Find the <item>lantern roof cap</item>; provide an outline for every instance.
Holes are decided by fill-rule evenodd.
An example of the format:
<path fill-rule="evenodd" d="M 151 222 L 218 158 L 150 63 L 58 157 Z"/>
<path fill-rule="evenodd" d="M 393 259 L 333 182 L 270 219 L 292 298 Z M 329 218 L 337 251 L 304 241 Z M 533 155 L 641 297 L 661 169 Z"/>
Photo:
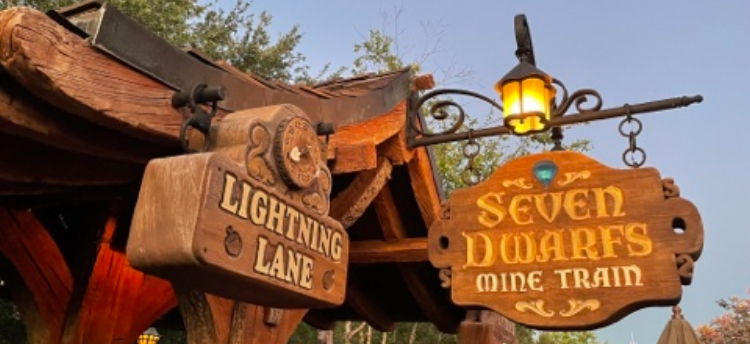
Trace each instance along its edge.
<path fill-rule="evenodd" d="M 548 74 L 539 69 L 534 65 L 523 58 L 519 63 L 504 76 L 498 81 L 498 84 L 502 84 L 509 81 L 519 81 L 524 79 L 530 76 L 536 76 L 544 78 L 551 78 Z"/>
<path fill-rule="evenodd" d="M 159 334 L 156 328 L 154 327 L 150 327 L 142 334 L 151 335 L 156 335 L 158 336 Z"/>

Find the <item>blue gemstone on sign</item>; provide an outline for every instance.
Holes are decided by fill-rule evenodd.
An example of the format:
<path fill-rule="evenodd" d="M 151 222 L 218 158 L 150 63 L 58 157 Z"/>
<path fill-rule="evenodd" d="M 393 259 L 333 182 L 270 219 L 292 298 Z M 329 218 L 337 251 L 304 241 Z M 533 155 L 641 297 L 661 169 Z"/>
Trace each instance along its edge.
<path fill-rule="evenodd" d="M 536 164 L 533 169 L 533 174 L 545 188 L 548 188 L 551 182 L 554 178 L 557 172 L 558 168 L 553 162 L 549 161 L 541 161 Z"/>

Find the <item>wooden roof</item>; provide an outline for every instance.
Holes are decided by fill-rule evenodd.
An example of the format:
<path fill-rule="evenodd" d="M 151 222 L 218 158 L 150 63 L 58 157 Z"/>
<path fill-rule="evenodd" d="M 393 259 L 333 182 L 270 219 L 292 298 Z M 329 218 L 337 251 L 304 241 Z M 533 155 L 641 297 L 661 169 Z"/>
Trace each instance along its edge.
<path fill-rule="evenodd" d="M 177 136 L 184 114 L 170 105 L 173 89 L 117 61 L 39 12 L 22 7 L 0 12 L 0 163 L 0 206 L 10 208 L 21 206 L 61 213 L 75 203 L 83 207 L 101 207 L 101 201 L 119 199 L 126 208 L 134 202 L 144 167 L 151 158 L 180 154 Z M 441 216 L 440 199 L 429 155 L 424 148 L 409 151 L 405 144 L 404 131 L 408 99 L 413 96 L 412 73 L 409 69 L 378 75 L 365 75 L 323 83 L 311 87 L 290 85 L 243 73 L 223 63 L 207 61 L 223 69 L 234 81 L 247 85 L 248 96 L 257 99 L 257 107 L 285 103 L 297 105 L 315 121 L 331 121 L 337 126 L 328 146 L 329 164 L 334 175 L 331 214 L 347 228 L 351 239 L 350 268 L 346 302 L 341 307 L 310 311 L 304 319 L 316 327 L 327 328 L 336 320 L 365 320 L 378 330 L 391 330 L 397 321 L 429 321 L 445 332 L 455 332 L 466 313 L 451 303 L 448 289 L 441 288 L 437 270 L 428 263 L 426 237 L 429 225 Z M 47 221 L 47 229 L 57 242 L 75 240 L 75 234 Z M 167 320 L 176 316 L 174 310 Z"/>

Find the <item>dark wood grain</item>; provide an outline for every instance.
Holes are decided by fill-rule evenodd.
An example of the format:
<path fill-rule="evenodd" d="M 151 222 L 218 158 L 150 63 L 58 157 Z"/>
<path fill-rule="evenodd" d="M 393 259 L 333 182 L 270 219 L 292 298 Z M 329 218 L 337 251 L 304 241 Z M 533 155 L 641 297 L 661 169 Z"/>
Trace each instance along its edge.
<path fill-rule="evenodd" d="M 131 264 L 143 270 L 178 283 L 218 295 L 256 304 L 278 307 L 328 307 L 340 304 L 344 301 L 349 242 L 348 237 L 339 223 L 328 217 L 321 216 L 254 179 L 246 177 L 246 169 L 218 153 L 207 153 L 153 160 L 147 167 L 132 224 L 127 251 Z M 308 244 L 300 240 L 302 220 L 285 222 L 289 227 L 270 229 L 268 217 L 274 205 L 266 202 L 278 202 L 288 209 L 293 209 L 308 221 L 324 224 L 327 229 L 329 246 L 321 245 L 315 248 L 317 240 L 325 240 L 320 230 L 319 236 L 313 232 L 313 241 Z M 293 283 L 278 277 L 293 271 L 270 273 L 276 266 L 276 259 L 284 259 L 283 266 L 292 270 L 287 252 L 308 257 L 313 264 L 308 271 L 302 266 L 297 267 L 300 276 L 292 277 Z M 262 193 L 266 200 L 257 204 L 266 206 L 265 227 L 252 223 L 257 210 L 244 194 L 241 183 L 255 194 Z M 312 273 L 310 284 L 304 283 L 306 273 Z M 276 258 L 275 247 L 281 247 L 283 254 Z M 225 190 L 228 180 L 234 180 Z"/>
<path fill-rule="evenodd" d="M 703 229 L 698 211 L 689 201 L 679 198 L 654 168 L 617 170 L 606 166 L 582 154 L 571 152 L 552 152 L 520 158 L 503 165 L 485 181 L 473 187 L 456 190 L 451 194 L 449 218 L 435 223 L 429 231 L 429 258 L 437 268 L 450 268 L 452 297 L 456 305 L 481 306 L 494 310 L 515 321 L 536 328 L 564 330 L 591 329 L 607 325 L 638 309 L 648 306 L 676 304 L 680 299 L 687 268 L 678 269 L 680 264 L 690 264 L 699 257 L 703 243 Z M 534 175 L 534 168 L 548 169 L 550 178 L 547 185 Z"/>

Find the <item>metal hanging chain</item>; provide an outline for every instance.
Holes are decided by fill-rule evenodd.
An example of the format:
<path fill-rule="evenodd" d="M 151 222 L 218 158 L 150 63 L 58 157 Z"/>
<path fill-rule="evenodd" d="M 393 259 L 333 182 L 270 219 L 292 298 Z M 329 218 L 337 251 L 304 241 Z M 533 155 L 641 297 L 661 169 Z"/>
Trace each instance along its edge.
<path fill-rule="evenodd" d="M 633 168 L 637 168 L 643 165 L 646 160 L 646 154 L 645 150 L 637 146 L 636 138 L 641 132 L 643 128 L 642 122 L 639 119 L 632 117 L 629 104 L 625 104 L 624 106 L 626 113 L 626 117 L 621 122 L 619 126 L 619 133 L 624 137 L 628 138 L 629 146 L 623 153 L 622 158 L 623 162 L 628 166 Z M 629 129 L 626 133 L 626 125 L 630 125 Z"/>
<path fill-rule="evenodd" d="M 468 140 L 463 149 L 463 154 L 468 160 L 466 168 L 462 171 L 461 176 L 464 183 L 470 186 L 472 186 L 478 183 L 481 177 L 479 168 L 477 167 L 475 162 L 475 158 L 479 155 L 481 148 L 478 142 L 474 139 L 473 135 L 472 130 L 469 130 L 469 136 Z"/>

